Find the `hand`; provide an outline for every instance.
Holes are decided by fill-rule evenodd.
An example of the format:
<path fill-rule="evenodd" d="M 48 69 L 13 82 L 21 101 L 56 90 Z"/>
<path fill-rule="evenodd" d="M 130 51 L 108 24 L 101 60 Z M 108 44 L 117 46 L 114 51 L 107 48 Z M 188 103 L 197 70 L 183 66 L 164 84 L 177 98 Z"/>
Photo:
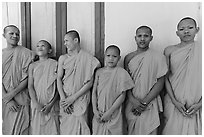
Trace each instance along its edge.
<path fill-rule="evenodd" d="M 8 102 L 7 105 L 10 111 L 16 112 L 19 111 L 20 105 L 18 105 L 16 101 L 12 100 Z"/>
<path fill-rule="evenodd" d="M 6 105 L 14 96 L 14 93 L 15 92 L 11 91 L 7 93 L 3 96 L 3 101 Z"/>
<path fill-rule="evenodd" d="M 43 110 L 43 105 L 38 102 L 34 103 L 36 109 L 41 112 L 42 108 Z"/>
<path fill-rule="evenodd" d="M 141 99 L 137 98 L 134 99 L 133 107 L 135 110 L 133 111 L 138 111 L 140 113 L 144 111 L 146 109 L 147 105 L 147 104 L 144 103 Z"/>
<path fill-rule="evenodd" d="M 101 120 L 101 116 L 103 115 L 100 115 L 99 111 L 95 109 L 93 109 L 94 116 L 96 117 L 97 122 L 101 123 L 102 121 Z"/>
<path fill-rule="evenodd" d="M 72 114 L 74 112 L 73 108 L 74 110 L 74 106 L 71 104 L 70 106 L 64 107 L 64 112 L 68 114 Z"/>
<path fill-rule="evenodd" d="M 45 104 L 41 110 L 41 112 L 43 112 L 46 116 L 51 110 L 52 106 L 50 104 L 46 104 L 46 106 Z"/>
<path fill-rule="evenodd" d="M 132 113 L 136 116 L 140 116 L 141 115 L 141 111 L 140 113 L 136 108 L 132 108 Z"/>
<path fill-rule="evenodd" d="M 192 117 L 201 107 L 202 106 L 198 103 L 196 103 L 194 104 L 187 109 L 189 110 L 186 110 L 186 114 L 190 117 Z"/>
<path fill-rule="evenodd" d="M 60 105 L 63 107 L 65 107 L 69 106 L 74 103 L 75 99 L 73 95 L 68 97 L 67 98 L 60 101 Z"/>
<path fill-rule="evenodd" d="M 175 106 L 179 111 L 180 112 L 184 115 L 182 116 L 187 116 L 186 112 L 186 108 L 185 105 L 177 101 L 173 102 L 173 103 Z"/>
<path fill-rule="evenodd" d="M 109 122 L 107 121 L 111 120 L 111 113 L 109 113 L 108 111 L 106 112 L 102 115 L 101 120 L 103 122 Z"/>

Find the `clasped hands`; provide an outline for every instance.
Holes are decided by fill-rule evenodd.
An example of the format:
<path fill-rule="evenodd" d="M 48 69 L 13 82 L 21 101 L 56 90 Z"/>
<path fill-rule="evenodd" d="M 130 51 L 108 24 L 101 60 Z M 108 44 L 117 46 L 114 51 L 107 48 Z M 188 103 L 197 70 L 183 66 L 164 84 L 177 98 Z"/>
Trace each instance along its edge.
<path fill-rule="evenodd" d="M 132 110 L 132 113 L 136 116 L 140 116 L 143 111 L 145 111 L 148 105 L 147 103 L 142 100 L 137 98 L 138 99 L 134 99 L 134 101 L 132 103 L 133 106 L 131 112 Z"/>
<path fill-rule="evenodd" d="M 198 104 L 200 103 L 196 103 L 190 106 L 187 106 L 187 104 L 182 104 L 182 103 L 178 101 L 174 101 L 173 103 L 177 109 L 181 112 L 183 116 L 187 117 L 192 118 L 192 116 L 202 107 Z"/>
<path fill-rule="evenodd" d="M 70 96 L 69 96 L 66 98 L 60 100 L 60 105 L 64 110 L 64 112 L 68 114 L 72 114 L 74 112 L 74 108 L 73 104 L 75 101 L 75 99 L 73 95 L 72 95 Z"/>
<path fill-rule="evenodd" d="M 104 112 L 99 112 L 98 110 L 94 110 L 94 115 L 96 116 L 96 120 L 100 123 L 105 123 L 111 120 L 112 116 L 112 112 L 111 114 L 109 111 L 107 111 L 103 113 Z"/>

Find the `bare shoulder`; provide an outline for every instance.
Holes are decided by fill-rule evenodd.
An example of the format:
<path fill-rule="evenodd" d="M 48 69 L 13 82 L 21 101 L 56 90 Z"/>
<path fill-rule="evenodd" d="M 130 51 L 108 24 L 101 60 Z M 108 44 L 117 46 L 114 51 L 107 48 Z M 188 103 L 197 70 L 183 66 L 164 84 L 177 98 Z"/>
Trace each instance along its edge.
<path fill-rule="evenodd" d="M 60 56 L 58 62 L 59 60 L 59 64 L 63 63 L 66 58 L 67 60 L 67 55 L 65 54 Z"/>
<path fill-rule="evenodd" d="M 103 72 L 104 68 L 99 68 L 98 70 L 97 68 L 96 75 L 97 76 L 98 76 Z"/>
<path fill-rule="evenodd" d="M 129 63 L 129 62 L 136 54 L 135 50 L 134 52 L 132 52 L 126 55 L 124 59 L 125 62 L 128 63 Z"/>
<path fill-rule="evenodd" d="M 171 45 L 167 47 L 164 49 L 164 55 L 166 56 L 170 56 L 171 53 L 177 49 L 176 45 Z"/>

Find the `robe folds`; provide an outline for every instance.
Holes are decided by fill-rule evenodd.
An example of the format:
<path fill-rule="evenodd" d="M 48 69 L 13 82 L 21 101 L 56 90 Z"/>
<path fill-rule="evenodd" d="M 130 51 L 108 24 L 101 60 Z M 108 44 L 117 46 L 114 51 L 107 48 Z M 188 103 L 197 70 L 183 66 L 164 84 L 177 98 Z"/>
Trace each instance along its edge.
<path fill-rule="evenodd" d="M 32 60 L 34 56 L 34 54 L 28 49 L 22 46 L 18 46 L 11 49 L 3 49 L 2 52 L 2 83 L 5 88 L 6 92 L 10 92 L 11 90 L 16 88 L 20 83 L 28 77 L 27 70 L 28 72 L 28 67 Z M 7 105 L 3 103 L 2 104 L 2 116 L 3 120 L 2 129 L 3 134 L 10 135 L 15 135 L 28 134 L 29 122 L 29 106 L 30 100 L 28 94 L 28 90 L 29 89 L 25 88 L 13 98 L 20 106 L 19 109 L 21 109 L 17 112 L 10 111 Z"/>
<path fill-rule="evenodd" d="M 187 108 L 194 104 L 194 103 L 198 103 L 199 101 L 202 97 L 202 74 L 202 67 L 201 58 L 202 60 L 201 48 L 201 44 L 195 42 L 172 52 L 170 56 L 170 68 L 171 72 L 169 76 L 169 80 L 171 84 L 172 88 L 172 89 L 177 100 L 183 104 L 185 104 Z M 173 104 L 168 94 L 165 97 L 165 109 L 164 114 L 166 118 L 166 125 L 164 129 L 163 134 L 180 134 L 185 135 L 194 134 L 192 135 L 202 134 L 202 108 L 196 112 L 197 113 L 191 117 L 193 118 L 185 117 L 179 112 L 179 111 Z"/>
<path fill-rule="evenodd" d="M 165 56 L 152 49 L 148 49 L 148 50 L 133 57 L 128 64 L 128 66 L 131 76 L 135 82 L 135 86 L 132 91 L 133 96 L 142 99 L 146 96 L 157 82 L 157 79 L 163 76 L 167 73 L 167 66 Z M 149 103 L 145 111 L 140 114 L 142 115 L 138 116 L 135 116 L 132 111 L 133 107 L 131 103 L 127 101 L 126 111 L 126 115 L 128 127 L 128 134 L 133 135 L 146 135 L 150 134 L 155 133 L 155 131 L 160 124 L 159 113 L 163 111 L 162 105 L 162 101 L 159 95 Z"/>
<path fill-rule="evenodd" d="M 57 68 L 57 61 L 56 61 L 52 59 L 48 59 L 42 62 L 34 62 L 35 68 L 34 66 L 33 74 L 34 84 L 34 88 L 36 92 L 37 100 L 40 104 L 45 105 L 51 102 L 55 95 L 56 90 L 56 86 L 57 72 L 56 74 Z M 59 134 L 58 131 L 57 126 L 59 109 L 59 102 L 55 102 L 50 111 L 47 115 L 46 115 L 41 112 L 39 112 L 31 100 L 31 106 L 32 112 L 31 117 L 32 115 L 31 123 L 31 127 L 32 135 L 55 135 Z"/>
<path fill-rule="evenodd" d="M 127 71 L 122 68 L 118 67 L 117 67 L 113 70 L 108 72 L 103 70 L 102 71 L 99 75 L 97 90 L 96 95 L 97 93 L 97 103 L 98 109 L 100 113 L 104 113 L 109 110 L 120 95 L 130 89 L 134 87 L 134 83 Z M 93 118 L 93 134 L 98 135 L 121 135 L 123 134 L 123 130 L 122 107 L 122 103 L 121 106 L 113 112 L 111 119 L 111 120 L 105 123 L 99 123 L 96 119 L 96 117 Z"/>
<path fill-rule="evenodd" d="M 63 89 L 66 95 L 66 96 L 70 96 L 80 90 L 86 83 L 90 81 L 94 74 L 95 69 L 100 66 L 100 62 L 94 57 L 90 54 L 81 49 L 77 55 L 72 55 L 74 56 L 69 57 L 64 61 L 63 68 L 66 71 L 62 80 L 63 84 Z M 79 134 L 85 135 L 90 134 L 90 130 L 87 124 L 87 108 L 90 101 L 90 91 L 87 91 L 87 92 L 76 100 L 73 104 L 73 108 L 74 112 L 71 114 L 66 114 L 61 106 L 60 111 L 60 134 L 65 135 L 81 135 Z"/>

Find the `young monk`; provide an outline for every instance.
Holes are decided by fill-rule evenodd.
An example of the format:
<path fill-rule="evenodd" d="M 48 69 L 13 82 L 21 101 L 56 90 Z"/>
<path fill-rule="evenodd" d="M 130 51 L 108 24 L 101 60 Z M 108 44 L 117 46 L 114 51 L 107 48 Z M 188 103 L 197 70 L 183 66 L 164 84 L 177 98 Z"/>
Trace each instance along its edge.
<path fill-rule="evenodd" d="M 128 90 L 134 87 L 134 84 L 132 80 L 127 71 L 120 67 L 117 67 L 117 64 L 120 59 L 120 50 L 117 46 L 113 45 L 111 45 L 106 49 L 105 54 L 105 67 L 101 68 L 102 69 L 97 70 L 94 83 L 92 95 L 92 103 L 94 115 L 93 122 L 93 134 L 98 135 L 122 135 L 123 133 L 123 128 L 122 130 L 123 125 L 122 112 L 122 104 L 125 98 L 126 92 Z"/>
<path fill-rule="evenodd" d="M 202 82 L 202 76 L 201 78 L 202 71 L 201 60 L 202 56 L 201 51 L 201 43 L 195 42 L 194 39 L 199 30 L 196 22 L 193 18 L 187 17 L 180 20 L 177 26 L 176 34 L 180 39 L 180 43 L 176 45 L 169 46 L 165 49 L 164 53 L 167 59 L 167 62 L 169 67 L 169 71 L 165 82 L 167 93 L 165 100 L 165 108 L 164 114 L 166 118 L 166 125 L 163 131 L 163 134 L 168 134 L 187 135 L 191 134 L 195 135 L 202 134 Z"/>
<path fill-rule="evenodd" d="M 60 56 L 58 64 L 58 72 L 57 85 L 60 97 L 60 116 L 61 114 L 60 123 L 60 134 L 65 135 L 81 135 L 90 134 L 90 130 L 87 124 L 87 109 L 90 99 L 90 88 L 92 87 L 93 79 L 94 72 L 96 68 L 100 66 L 100 62 L 94 57 L 90 54 L 81 49 L 80 44 L 80 38 L 78 32 L 74 30 L 71 30 L 66 33 L 64 37 L 64 44 L 67 48 L 68 53 Z"/>
<path fill-rule="evenodd" d="M 2 52 L 2 108 L 2 116 L 3 120 L 2 127 L 2 133 L 5 135 L 16 135 L 29 134 L 29 99 L 27 87 L 27 77 L 28 77 L 27 73 L 28 67 L 32 60 L 34 56 L 30 50 L 22 46 L 18 45 L 18 44 L 20 37 L 20 32 L 18 28 L 13 25 L 9 25 L 4 28 L 3 37 L 6 39 L 7 43 L 7 48 L 3 49 Z"/>
<path fill-rule="evenodd" d="M 44 40 L 40 40 L 37 44 L 36 49 L 36 53 L 39 57 L 39 60 L 31 64 L 29 68 L 29 73 L 28 86 L 31 99 L 31 111 L 32 109 L 31 118 L 31 134 L 34 135 L 57 135 L 59 131 L 59 124 L 58 119 L 57 108 L 59 108 L 58 103 L 60 102 L 57 102 L 58 92 L 56 92 L 57 66 L 57 61 L 54 60 L 49 58 L 49 54 L 53 51 L 52 50 L 50 43 Z"/>
<path fill-rule="evenodd" d="M 128 128 L 128 134 L 133 135 L 139 135 L 157 134 L 157 129 L 160 124 L 159 111 L 162 111 L 162 104 L 159 94 L 163 87 L 164 81 L 164 77 L 167 71 L 167 66 L 166 61 L 164 56 L 153 49 L 149 48 L 149 45 L 153 38 L 152 33 L 152 29 L 147 26 L 140 26 L 136 31 L 135 39 L 137 44 L 137 50 L 128 54 L 124 60 L 124 64 L 126 69 L 130 74 L 133 80 L 134 80 L 135 86 L 132 91 L 128 92 L 128 99 L 126 109 L 126 113 Z"/>

